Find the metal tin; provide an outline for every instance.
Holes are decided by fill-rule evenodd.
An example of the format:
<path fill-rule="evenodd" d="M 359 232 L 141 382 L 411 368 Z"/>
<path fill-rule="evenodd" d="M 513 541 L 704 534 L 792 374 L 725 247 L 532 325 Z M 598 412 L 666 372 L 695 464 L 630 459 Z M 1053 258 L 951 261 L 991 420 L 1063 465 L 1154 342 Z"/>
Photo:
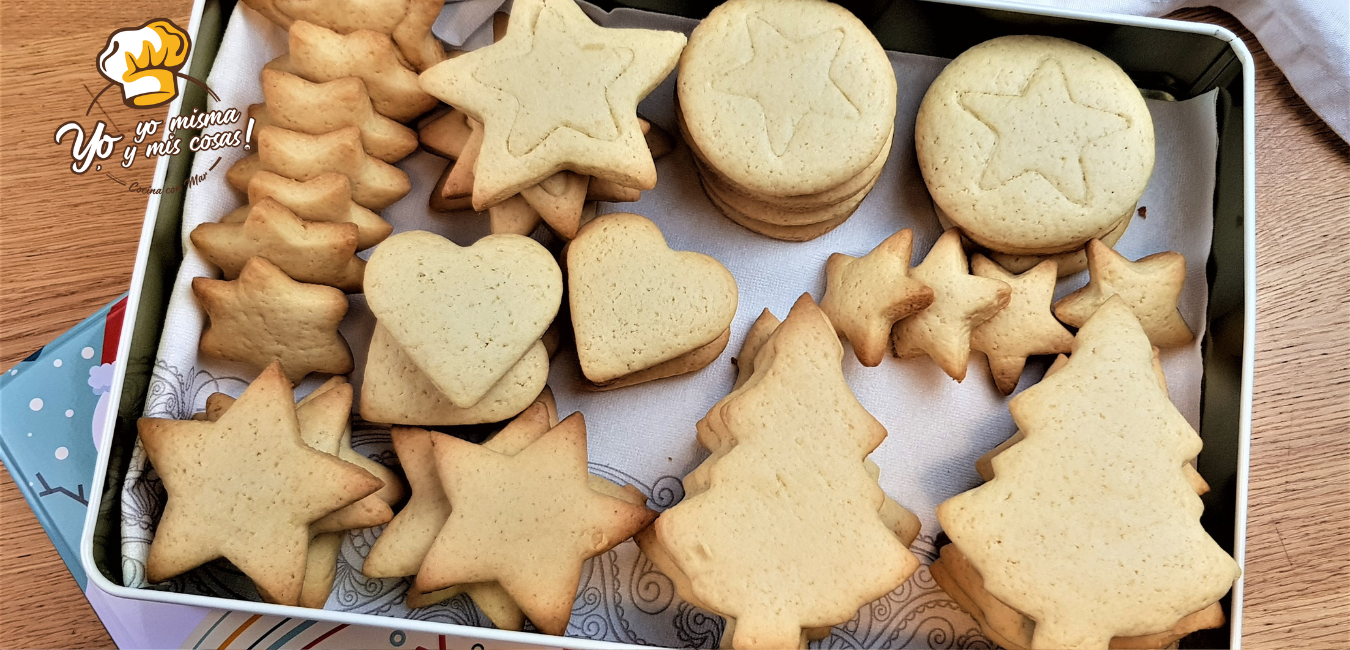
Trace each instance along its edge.
<path fill-rule="evenodd" d="M 1214 230 L 1207 275 L 1210 289 L 1207 333 L 1203 342 L 1204 370 L 1200 433 L 1205 445 L 1197 468 L 1213 489 L 1205 498 L 1204 528 L 1244 565 L 1255 327 L 1255 206 L 1254 63 L 1239 37 L 1219 26 L 1112 14 L 1034 7 L 996 0 L 846 0 L 842 3 L 868 24 L 886 49 L 951 58 L 983 40 L 1010 34 L 1044 34 L 1070 39 L 1097 49 L 1119 63 L 1145 93 L 1155 98 L 1186 99 L 1217 88 L 1219 144 L 1214 198 Z M 118 399 L 108 411 L 107 431 L 100 449 L 80 551 L 84 571 L 102 591 L 121 597 L 380 627 L 391 627 L 517 644 L 599 648 L 621 647 L 613 643 L 404 619 L 129 588 L 120 586 L 120 490 L 161 333 L 168 298 L 181 255 L 181 195 L 150 195 L 127 303 L 130 326 L 122 329 L 112 393 Z M 195 47 L 187 66 L 194 77 L 207 77 L 234 2 L 196 0 L 189 25 Z M 1228 629 L 1198 633 L 1191 638 L 1205 647 L 1241 647 L 1243 580 L 1239 578 L 1225 604 L 1229 619 Z M 716 3 L 708 0 L 631 0 L 627 2 L 596 2 L 606 9 L 623 6 L 695 17 L 705 15 Z M 157 161 L 155 187 L 177 184 L 186 177 L 192 159 L 189 153 Z M 170 106 L 170 114 L 190 113 L 193 106 L 205 106 L 201 90 L 192 86 Z"/>

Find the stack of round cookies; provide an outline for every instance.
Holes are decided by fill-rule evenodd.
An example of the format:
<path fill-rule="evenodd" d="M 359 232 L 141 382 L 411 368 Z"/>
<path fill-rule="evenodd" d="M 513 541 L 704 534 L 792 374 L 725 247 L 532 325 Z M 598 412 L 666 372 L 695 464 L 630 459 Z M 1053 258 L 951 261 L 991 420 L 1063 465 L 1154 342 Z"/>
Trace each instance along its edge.
<path fill-rule="evenodd" d="M 692 33 L 681 59 L 677 93 L 681 131 L 692 150 L 705 193 L 728 218 L 753 231 L 782 240 L 805 241 L 827 233 L 847 219 L 874 186 L 890 152 L 896 106 L 896 80 L 886 53 L 865 25 L 843 8 L 822 0 L 732 0 L 713 10 Z"/>
<path fill-rule="evenodd" d="M 1023 272 L 1046 258 L 1056 258 L 1061 277 L 1086 268 L 1085 245 L 1094 237 L 1113 247 L 1128 226 L 1154 165 L 1154 136 L 1150 112 L 1133 82 L 1119 66 L 1097 51 L 1067 40 L 1040 36 L 1010 36 L 987 41 L 962 53 L 945 68 L 926 93 L 915 122 L 916 147 L 921 170 L 944 227 L 959 227 L 968 239 L 1012 272 Z"/>

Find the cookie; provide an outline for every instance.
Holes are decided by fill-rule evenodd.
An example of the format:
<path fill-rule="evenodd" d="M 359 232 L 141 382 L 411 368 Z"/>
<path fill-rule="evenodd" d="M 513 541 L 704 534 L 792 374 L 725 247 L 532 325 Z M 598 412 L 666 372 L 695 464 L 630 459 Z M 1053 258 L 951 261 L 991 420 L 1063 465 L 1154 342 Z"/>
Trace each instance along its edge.
<path fill-rule="evenodd" d="M 1019 255 L 987 251 L 987 256 L 1004 268 L 1014 273 L 1022 273 L 1048 258 L 1053 258 L 1057 261 L 1059 277 L 1066 277 L 1088 269 L 1086 247 L 1072 251 L 1046 255 Z M 1101 242 L 1112 247 L 1116 245 L 1131 223 L 1135 213 L 1131 210 L 1115 227 L 1100 238 Z"/>
<path fill-rule="evenodd" d="M 521 194 L 508 199 L 502 203 L 488 208 L 490 232 L 494 234 L 512 234 L 524 236 L 530 236 L 542 221 L 540 214 Z"/>
<path fill-rule="evenodd" d="M 192 279 L 192 291 L 209 319 L 198 346 L 205 356 L 244 363 L 259 370 L 279 361 L 289 381 L 297 385 L 308 373 L 348 374 L 354 367 L 351 350 L 337 329 L 348 308 L 347 299 L 340 290 L 325 286 L 306 284 L 292 280 L 275 265 L 260 257 L 248 260 L 234 282 L 198 277 Z"/>
<path fill-rule="evenodd" d="M 1034 627 L 1033 621 L 989 595 L 978 574 L 955 546 L 947 545 L 942 548 L 942 557 L 931 566 L 932 574 L 941 587 L 981 625 L 981 631 L 1008 650 L 1019 650 L 1030 646 Z M 1226 621 L 1221 604 L 1215 603 L 1181 619 L 1168 630 L 1148 635 L 1128 637 L 1112 637 L 1110 647 L 1114 650 L 1167 648 L 1175 647 L 1182 638 L 1198 630 L 1221 627 Z"/>
<path fill-rule="evenodd" d="M 417 70 L 424 70 L 445 58 L 447 53 L 430 31 L 444 4 L 432 0 L 245 0 L 245 4 L 250 5 L 284 28 L 290 28 L 295 21 L 305 21 L 344 34 L 362 30 L 370 30 L 389 35 L 398 46 L 400 54 Z"/>
<path fill-rule="evenodd" d="M 475 182 L 475 170 L 483 136 L 482 124 L 471 118 L 466 118 L 469 132 L 460 149 L 460 155 L 447 167 L 433 190 L 430 204 L 433 209 L 444 211 L 467 209 L 473 207 L 471 199 Z"/>
<path fill-rule="evenodd" d="M 894 73 L 884 50 L 867 27 L 844 8 L 821 0 L 733 0 L 714 9 L 694 30 L 680 62 L 677 94 L 687 127 L 683 136 L 695 145 L 709 165 L 741 187 L 766 196 L 783 197 L 820 193 L 862 173 L 879 155 L 893 128 L 897 93 Z"/>
<path fill-rule="evenodd" d="M 250 258 L 261 257 L 272 263 L 288 276 L 300 282 L 331 285 L 350 293 L 361 291 L 365 262 L 355 256 L 359 228 L 350 223 L 305 222 L 279 203 L 271 199 L 264 199 L 252 207 L 243 223 L 203 223 L 193 229 L 188 238 L 206 260 L 219 267 L 226 280 L 234 280 Z"/>
<path fill-rule="evenodd" d="M 816 193 L 790 196 L 771 196 L 758 193 L 751 189 L 737 186 L 732 180 L 711 167 L 693 139 L 686 139 L 701 174 L 709 176 L 712 183 L 726 194 L 735 194 L 763 205 L 789 212 L 813 211 L 840 203 L 870 191 L 888 159 L 893 140 L 893 130 L 882 148 L 881 152 L 862 172 L 834 187 Z M 688 129 L 684 124 L 682 112 L 677 104 L 676 115 L 682 131 L 687 133 Z"/>
<path fill-rule="evenodd" d="M 802 227 L 845 219 L 855 211 L 874 186 L 877 178 L 873 177 L 858 192 L 838 202 L 813 209 L 787 209 L 748 197 L 721 184 L 716 175 L 710 172 L 704 164 L 696 161 L 696 167 L 706 191 L 710 194 L 715 193 L 720 200 L 745 218 L 773 226 Z"/>
<path fill-rule="evenodd" d="M 953 229 L 945 232 L 937 241 L 920 264 L 910 271 L 910 277 L 933 290 L 933 301 L 927 308 L 896 323 L 890 335 L 896 355 L 903 359 L 926 355 L 933 359 L 948 375 L 959 382 L 965 378 L 971 349 L 971 334 L 973 329 L 1007 306 L 1011 297 L 1011 286 L 1000 280 L 972 275 L 961 242 L 960 231 Z"/>
<path fill-rule="evenodd" d="M 311 81 L 320 83 L 351 76 L 360 78 L 365 84 L 375 111 L 399 122 L 407 122 L 435 107 L 437 100 L 421 90 L 417 83 L 417 74 L 400 63 L 398 51 L 389 35 L 367 30 L 357 30 L 345 35 L 304 21 L 296 21 L 289 30 L 289 51 L 286 59 L 271 67 L 289 71 Z"/>
<path fill-rule="evenodd" d="M 445 434 L 417 428 L 396 426 L 390 430 L 393 445 L 411 489 L 409 501 L 377 538 L 362 566 L 362 574 L 374 578 L 414 576 L 452 508 L 439 481 L 432 440 Z M 502 443 L 523 436 L 527 444 L 551 429 L 546 408 L 540 403 L 537 408 L 528 409 L 495 436 L 497 443 L 489 439 L 484 446 L 503 453 Z"/>
<path fill-rule="evenodd" d="M 577 412 L 512 456 L 447 436 L 433 439 L 438 476 L 453 508 L 419 568 L 414 586 L 424 592 L 461 584 L 497 581 L 541 632 L 560 635 L 564 634 L 580 580 L 583 562 L 616 546 L 650 523 L 657 513 L 641 505 L 594 490 L 587 472 L 586 431 L 583 416 Z"/>
<path fill-rule="evenodd" d="M 563 171 L 546 178 L 536 185 L 522 189 L 519 196 L 529 204 L 548 225 L 562 237 L 569 240 L 573 238 L 580 226 L 580 219 L 590 181 L 590 177 L 571 172 Z"/>
<path fill-rule="evenodd" d="M 393 227 L 378 214 L 352 201 L 350 180 L 344 175 L 333 172 L 322 174 L 307 181 L 296 181 L 268 171 L 258 171 L 251 176 L 246 185 L 250 203 L 226 214 L 219 223 L 241 223 L 247 219 L 251 206 L 269 197 L 292 211 L 300 218 L 309 221 L 355 224 L 358 228 L 357 249 L 363 250 L 377 244 L 392 233 Z"/>
<path fill-rule="evenodd" d="M 507 33 L 499 42 L 438 64 L 419 78 L 425 91 L 484 123 L 485 131 L 473 196 L 474 209 L 485 209 L 564 169 L 603 178 L 634 189 L 651 189 L 657 180 L 654 162 L 637 120 L 636 105 L 674 69 L 686 38 L 675 32 L 634 29 L 608 29 L 597 26 L 571 0 L 523 0 L 513 5 Z"/>
<path fill-rule="evenodd" d="M 994 475 L 992 460 L 996 456 L 1024 439 L 1024 434 L 1020 431 L 1016 431 L 1010 438 L 977 459 L 975 466 L 977 472 L 983 480 L 988 481 L 993 479 Z M 1209 485 L 1193 466 L 1195 459 L 1190 459 L 1181 466 L 1188 482 L 1198 495 L 1202 496 L 1210 491 Z M 1159 351 L 1155 346 L 1153 363 L 1155 375 L 1162 390 L 1167 393 L 1168 389 L 1165 376 L 1159 356 Z M 1068 360 L 1068 356 L 1061 353 L 1046 371 L 1045 376 L 1049 376 L 1060 369 Z"/>
<path fill-rule="evenodd" d="M 616 379 L 603 385 L 592 385 L 588 387 L 595 390 L 610 390 L 694 372 L 707 366 L 721 354 L 730 338 L 730 330 L 726 330 L 717 338 L 705 345 L 675 358 Z"/>
<path fill-rule="evenodd" d="M 324 83 L 312 83 L 298 76 L 275 70 L 264 69 L 260 75 L 265 104 L 250 106 L 250 117 L 257 118 L 255 106 L 266 112 L 266 118 L 255 123 L 255 130 L 266 122 L 289 130 L 316 135 L 351 126 L 360 128 L 362 146 L 368 154 L 389 163 L 398 162 L 418 147 L 417 134 L 411 129 L 374 111 L 363 81 L 356 77 L 343 77 Z"/>
<path fill-rule="evenodd" d="M 406 495 L 403 482 L 396 473 L 378 462 L 369 458 L 352 447 L 352 428 L 349 417 L 343 430 L 337 452 L 339 458 L 364 469 L 383 482 L 384 486 L 374 495 L 392 507 L 402 502 Z M 306 396 L 297 401 L 297 408 L 302 407 L 331 389 L 347 383 L 347 378 L 343 376 L 334 376 Z M 348 412 L 352 410 L 348 405 Z"/>
<path fill-rule="evenodd" d="M 697 602 L 736 620 L 730 644 L 736 648 L 797 648 L 803 641 L 805 628 L 819 628 L 849 621 L 861 606 L 895 589 L 912 574 L 919 564 L 879 513 L 886 498 L 866 464 L 866 456 L 885 438 L 886 430 L 857 401 L 842 374 L 843 349 L 827 316 L 805 295 L 755 356 L 753 378 L 715 406 L 701 423 L 731 442 L 706 462 L 711 478 L 702 492 L 686 492 L 685 500 L 661 514 L 654 525 L 655 535 L 680 573 L 686 575 Z"/>
<path fill-rule="evenodd" d="M 341 531 L 375 526 L 387 523 L 394 516 L 390 507 L 402 498 L 402 482 L 393 472 L 353 451 L 350 446 L 350 417 L 353 392 L 344 377 L 333 377 L 296 404 L 296 415 L 304 442 L 316 450 L 335 455 L 368 471 L 386 484 L 380 490 L 311 524 L 312 537 L 307 553 L 304 580 L 299 600 L 299 606 L 322 608 L 331 592 L 336 572 L 337 555 L 344 536 Z M 207 399 L 207 420 L 216 421 L 233 405 L 235 399 L 223 393 L 215 393 Z"/>
<path fill-rule="evenodd" d="M 587 188 L 586 201 L 622 202 L 634 202 L 640 199 L 642 193 L 635 188 L 626 187 L 603 178 L 591 177 Z"/>
<path fill-rule="evenodd" d="M 453 160 L 459 157 L 472 130 L 469 123 L 469 118 L 462 112 L 452 108 L 420 126 L 417 132 L 419 143 L 423 149 L 438 156 Z"/>
<path fill-rule="evenodd" d="M 1013 254 L 997 252 L 981 247 L 962 235 L 963 243 L 968 252 L 978 252 L 996 262 L 1006 270 L 1015 273 L 1023 273 L 1043 261 L 1050 259 L 1056 260 L 1059 277 L 1063 278 L 1079 273 L 1087 268 L 1086 247 L 1066 252 L 1036 255 L 1030 254 Z M 1135 212 L 1131 211 L 1115 224 L 1112 229 L 1097 238 L 1113 248 L 1132 222 Z M 944 229 L 952 229 L 957 227 L 937 206 L 934 206 L 938 220 Z"/>
<path fill-rule="evenodd" d="M 1005 307 L 971 330 L 970 348 L 985 353 L 996 385 L 1005 396 L 1016 390 L 1028 356 L 1067 353 L 1073 343 L 1073 335 L 1054 318 L 1050 308 L 1057 277 L 1056 263 L 1052 260 L 1042 262 L 1029 271 L 1019 275 L 1011 274 L 978 253 L 970 260 L 974 276 L 1002 281 L 1011 288 L 1010 300 Z"/>
<path fill-rule="evenodd" d="M 739 355 L 733 358 L 733 362 L 737 367 L 737 376 L 733 386 L 733 390 L 740 388 L 754 373 L 754 359 L 759 350 L 777 328 L 781 321 L 767 309 L 764 309 L 748 331 L 744 340 Z"/>
<path fill-rule="evenodd" d="M 217 422 L 140 419 L 137 426 L 145 450 L 169 495 L 145 564 L 149 582 L 160 582 L 223 556 L 252 579 L 266 602 L 297 605 L 303 584 L 310 523 L 379 490 L 381 482 L 368 473 L 333 456 L 311 449 L 302 441 L 291 389 L 278 363 L 261 374 Z"/>
<path fill-rule="evenodd" d="M 766 223 L 752 218 L 725 203 L 715 189 L 703 182 L 703 189 L 712 204 L 733 222 L 749 230 L 778 240 L 795 242 L 808 241 L 826 234 L 840 225 L 852 215 L 851 211 L 833 219 L 809 225 L 795 226 L 785 226 Z M 701 182 L 706 178 L 701 176 Z"/>
<path fill-rule="evenodd" d="M 972 47 L 952 61 L 929 87 L 916 117 L 915 138 L 920 169 L 935 203 L 971 240 L 991 250 L 1011 254 L 1047 254 L 1081 249 L 1090 238 L 1102 236 L 1135 206 L 1150 177 L 1154 162 L 1154 136 L 1150 113 L 1134 83 L 1118 65 L 1096 51 L 1071 41 L 1043 36 L 1000 37 Z"/>
<path fill-rule="evenodd" d="M 474 424 L 503 421 L 514 416 L 529 406 L 544 387 L 549 369 L 549 358 L 542 342 L 537 341 L 478 402 L 468 408 L 460 408 L 450 401 L 409 357 L 382 325 L 377 324 L 369 347 L 359 408 L 362 418 L 372 422 L 408 425 L 442 426 Z"/>
<path fill-rule="evenodd" d="M 865 256 L 856 258 L 840 253 L 831 254 L 826 265 L 826 290 L 819 307 L 829 318 L 841 338 L 850 342 L 859 361 L 865 366 L 874 367 L 880 364 L 890 344 L 890 332 L 895 323 L 928 307 L 934 300 L 934 290 L 910 275 L 910 264 L 913 238 L 911 229 L 902 229 L 884 240 Z"/>
<path fill-rule="evenodd" d="M 466 409 L 478 403 L 505 374 L 536 344 L 558 311 L 562 298 L 562 274 L 551 253 L 536 241 L 519 235 L 491 235 L 466 248 L 428 232 L 416 231 L 397 234 L 377 247 L 367 269 L 365 292 L 370 309 L 400 347 L 455 406 Z"/>
<path fill-rule="evenodd" d="M 642 371 L 708 345 L 726 332 L 736 312 L 738 293 L 735 278 L 719 261 L 700 253 L 670 250 L 659 228 L 647 218 L 635 214 L 617 213 L 598 217 L 581 229 L 566 251 L 570 312 L 578 355 L 583 373 L 589 381 L 602 385 L 635 372 Z"/>
<path fill-rule="evenodd" d="M 411 183 L 405 172 L 366 153 L 362 145 L 360 128 L 346 127 L 319 135 L 312 135 L 275 127 L 263 127 L 257 131 L 258 143 L 257 168 L 299 181 L 307 181 L 328 172 L 341 173 L 350 179 L 352 190 L 352 200 L 361 205 L 376 210 L 383 209 L 406 195 L 411 190 Z M 231 182 L 244 182 L 234 186 L 244 192 L 251 178 L 238 173 Z M 247 157 L 235 163 L 232 168 L 249 165 Z"/>
<path fill-rule="evenodd" d="M 1177 307 L 1186 276 L 1186 260 L 1182 254 L 1170 251 L 1153 254 L 1132 262 L 1102 242 L 1094 239 L 1089 242 L 1087 252 L 1090 280 L 1086 286 L 1054 303 L 1054 313 L 1059 320 L 1078 328 L 1112 295 L 1120 295 L 1140 322 L 1153 345 L 1161 347 L 1185 346 L 1195 339 Z"/>
<path fill-rule="evenodd" d="M 1203 505 L 1181 467 L 1201 450 L 1201 440 L 1161 388 L 1154 367 L 1154 350 L 1125 301 L 1113 295 L 1079 330 L 1067 363 L 1008 403 L 1025 439 L 993 458 L 994 480 L 943 502 L 936 511 L 946 533 L 982 578 L 989 594 L 1036 622 L 1028 648 L 1107 648 L 1113 637 L 1150 635 L 1172 629 L 1178 621 L 1219 601 L 1241 573 L 1237 563 L 1214 542 L 1199 523 Z"/>

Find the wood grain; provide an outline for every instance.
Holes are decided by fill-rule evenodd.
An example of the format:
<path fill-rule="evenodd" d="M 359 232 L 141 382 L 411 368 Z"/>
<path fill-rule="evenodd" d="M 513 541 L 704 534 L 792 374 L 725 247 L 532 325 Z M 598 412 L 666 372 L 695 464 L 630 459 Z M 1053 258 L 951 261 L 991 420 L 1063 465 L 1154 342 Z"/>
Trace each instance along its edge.
<path fill-rule="evenodd" d="M 1221 24 L 1242 35 L 1257 61 L 1258 237 L 1258 315 L 1244 643 L 1251 648 L 1350 648 L 1350 368 L 1350 150 L 1301 102 L 1249 33 L 1222 11 L 1188 10 L 1173 17 Z M 69 170 L 68 148 L 52 144 L 54 130 L 66 120 L 110 120 L 120 132 L 145 115 L 104 99 L 89 118 L 82 117 L 92 95 L 105 85 L 91 63 L 110 30 L 162 15 L 186 25 L 189 1 L 127 0 L 116 3 L 81 0 L 63 3 L 56 18 L 51 4 L 5 2 L 0 8 L 0 360 L 0 368 L 7 368 L 127 290 L 146 199 L 93 172 L 78 177 Z M 0 647 L 109 647 L 112 643 L 6 473 L 0 475 Z M 123 180 L 147 181 L 153 167 L 143 160 Z"/>

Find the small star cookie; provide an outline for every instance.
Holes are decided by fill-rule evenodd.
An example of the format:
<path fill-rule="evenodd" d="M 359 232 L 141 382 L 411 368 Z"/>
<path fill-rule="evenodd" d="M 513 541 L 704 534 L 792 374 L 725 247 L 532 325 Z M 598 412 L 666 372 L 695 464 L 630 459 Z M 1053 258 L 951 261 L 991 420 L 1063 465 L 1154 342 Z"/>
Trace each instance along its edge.
<path fill-rule="evenodd" d="M 453 509 L 422 563 L 414 587 L 424 592 L 461 584 L 497 581 L 538 629 L 559 636 L 566 630 L 585 560 L 609 550 L 652 522 L 657 513 L 632 501 L 597 490 L 587 471 L 586 432 L 583 416 L 577 412 L 512 456 L 445 435 L 434 439 L 433 446 L 440 480 Z"/>
<path fill-rule="evenodd" d="M 928 307 L 934 300 L 934 291 L 909 275 L 913 236 L 910 229 L 902 229 L 886 239 L 864 257 L 856 258 L 840 253 L 831 254 L 826 266 L 827 288 L 820 305 L 842 338 L 851 342 L 858 359 L 865 366 L 874 367 L 880 364 L 886 351 L 892 326 L 897 322 Z"/>
<path fill-rule="evenodd" d="M 307 446 L 301 436 L 291 389 L 278 363 L 268 367 L 217 422 L 141 418 L 137 424 L 143 445 L 169 496 L 147 558 L 147 578 L 158 583 L 220 557 L 228 559 L 254 582 L 265 601 L 295 606 L 301 593 L 310 536 L 309 524 L 378 490 L 382 483 L 364 470 Z"/>
<path fill-rule="evenodd" d="M 366 263 L 355 255 L 359 232 L 355 224 L 343 223 L 305 222 L 272 198 L 253 205 L 243 223 L 204 223 L 194 228 L 189 237 L 192 243 L 206 260 L 219 267 L 226 280 L 237 278 L 250 258 L 261 257 L 276 265 L 286 275 L 300 282 L 329 285 L 348 292 L 361 292 Z"/>
<path fill-rule="evenodd" d="M 934 300 L 926 309 L 897 323 L 892 331 L 892 340 L 898 357 L 909 358 L 927 354 L 950 376 L 960 383 L 966 375 L 971 345 L 971 331 L 977 325 L 987 320 L 1008 304 L 1012 291 L 1006 282 L 970 274 L 966 255 L 962 247 L 959 230 L 953 229 L 943 234 L 929 252 L 922 263 L 911 270 L 910 276 L 934 290 Z"/>
<path fill-rule="evenodd" d="M 972 257 L 972 269 L 975 276 L 1002 281 L 1011 287 L 1011 295 L 1007 306 L 973 329 L 971 336 L 971 348 L 986 353 L 992 374 L 999 391 L 1006 395 L 1015 390 L 1028 357 L 1034 355 L 1068 353 L 1073 343 L 1073 335 L 1055 319 L 1050 309 L 1057 278 L 1057 263 L 1053 260 L 1044 261 L 1023 274 L 1013 275 L 982 255 Z"/>
<path fill-rule="evenodd" d="M 636 104 L 656 87 L 675 67 L 686 40 L 680 33 L 637 29 L 605 29 L 594 24 L 572 0 L 522 0 L 513 6 L 507 34 L 497 43 L 445 61 L 424 72 L 419 81 L 423 89 L 483 123 L 485 133 L 474 185 L 473 205 L 483 210 L 562 170 L 598 176 L 632 189 L 651 189 L 656 183 L 656 169 L 636 116 Z"/>
<path fill-rule="evenodd" d="M 394 42 L 389 35 L 363 29 L 344 34 L 302 20 L 293 22 L 289 30 L 289 55 L 284 61 L 268 64 L 274 69 L 283 68 L 312 82 L 322 83 L 353 75 L 364 81 L 376 112 L 400 122 L 406 122 L 436 107 L 436 99 L 419 88 L 417 74 L 403 65 Z"/>
<path fill-rule="evenodd" d="M 1160 347 L 1184 346 L 1194 340 L 1194 335 L 1176 307 L 1186 278 L 1186 260 L 1182 254 L 1170 251 L 1153 254 L 1133 262 L 1095 238 L 1089 242 L 1087 252 L 1090 281 L 1086 286 L 1054 303 L 1054 315 L 1069 326 L 1081 327 L 1093 313 L 1113 295 L 1120 295 L 1140 322 L 1153 345 Z"/>
<path fill-rule="evenodd" d="M 275 361 L 281 363 L 289 380 L 296 385 L 311 372 L 346 374 L 354 369 L 352 354 L 338 327 L 348 308 L 348 301 L 339 289 L 297 282 L 265 259 L 255 256 L 247 262 L 235 281 L 224 281 L 198 277 L 192 280 L 193 292 L 210 319 L 200 339 L 200 350 L 207 356 L 241 362 L 262 369 Z"/>

